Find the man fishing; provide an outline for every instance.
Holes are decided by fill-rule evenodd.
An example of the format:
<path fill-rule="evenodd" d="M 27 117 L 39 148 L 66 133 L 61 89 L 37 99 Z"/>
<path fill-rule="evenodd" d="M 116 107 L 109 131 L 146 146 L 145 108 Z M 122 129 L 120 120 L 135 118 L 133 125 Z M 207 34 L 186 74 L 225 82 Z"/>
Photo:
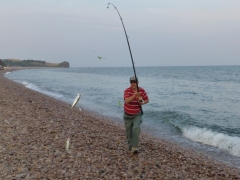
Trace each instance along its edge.
<path fill-rule="evenodd" d="M 111 4 L 115 8 L 119 16 L 122 23 L 126 38 L 132 62 L 134 72 L 134 76 L 130 78 L 130 87 L 125 90 L 124 93 L 124 117 L 123 115 L 126 131 L 126 135 L 128 143 L 129 149 L 133 153 L 137 153 L 139 152 L 138 147 L 140 128 L 140 124 L 142 123 L 142 116 L 143 112 L 141 106 L 148 103 L 149 101 L 148 97 L 144 89 L 139 87 L 138 86 L 138 80 L 136 74 L 132 55 L 130 45 L 125 27 L 121 16 L 117 8 L 112 3 L 108 3 L 107 9 Z"/>
<path fill-rule="evenodd" d="M 143 88 L 139 87 L 138 86 L 138 78 L 134 76 L 130 78 L 130 87 L 126 89 L 125 88 L 124 95 L 124 117 L 123 115 L 126 133 L 126 136 L 129 148 L 133 154 L 135 154 L 139 152 L 138 148 L 140 129 L 140 125 L 142 122 L 142 111 L 141 106 L 147 104 L 149 101 L 147 94 Z"/>

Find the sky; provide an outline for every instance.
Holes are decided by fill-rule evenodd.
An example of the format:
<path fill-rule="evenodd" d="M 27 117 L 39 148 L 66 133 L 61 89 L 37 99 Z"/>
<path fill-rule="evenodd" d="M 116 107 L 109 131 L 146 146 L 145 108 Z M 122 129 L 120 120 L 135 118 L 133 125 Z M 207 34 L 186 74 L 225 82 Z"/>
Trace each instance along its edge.
<path fill-rule="evenodd" d="M 126 30 L 133 59 L 135 66 L 201 66 L 224 65 L 240 65 L 240 0 L 176 0 L 113 0 L 109 1 L 101 0 L 91 1 L 93 0 L 0 0 L 0 59 L 13 58 L 23 60 L 29 59 L 40 60 L 55 63 L 66 61 L 70 62 L 70 67 L 132 67 L 132 62 L 128 45 L 121 20 L 115 8 L 111 5 L 107 8 L 109 2 L 116 6 L 121 16 Z M 98 56 L 105 58 L 100 60 Z"/>

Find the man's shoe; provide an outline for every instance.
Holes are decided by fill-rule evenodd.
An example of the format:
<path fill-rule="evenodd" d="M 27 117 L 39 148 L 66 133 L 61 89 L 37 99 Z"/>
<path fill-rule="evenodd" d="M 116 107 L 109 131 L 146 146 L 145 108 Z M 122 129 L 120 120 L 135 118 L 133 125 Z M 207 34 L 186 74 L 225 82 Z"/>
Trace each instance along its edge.
<path fill-rule="evenodd" d="M 134 147 L 132 147 L 131 152 L 134 154 L 140 153 L 139 152 L 138 148 Z"/>

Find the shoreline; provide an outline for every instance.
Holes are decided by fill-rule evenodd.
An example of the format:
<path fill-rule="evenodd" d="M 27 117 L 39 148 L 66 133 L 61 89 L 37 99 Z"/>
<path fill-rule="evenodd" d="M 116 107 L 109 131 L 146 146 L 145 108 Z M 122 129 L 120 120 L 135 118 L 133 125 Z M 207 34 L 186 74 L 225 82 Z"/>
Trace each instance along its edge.
<path fill-rule="evenodd" d="M 131 179 L 135 178 L 144 179 L 230 179 L 240 179 L 240 169 L 235 168 L 219 162 L 191 149 L 184 149 L 175 144 L 163 140 L 141 132 L 140 138 L 139 155 L 133 157 L 128 150 L 125 135 L 124 126 L 120 123 L 115 123 L 109 118 L 85 110 L 79 111 L 78 107 L 73 108 L 68 104 L 27 88 L 22 85 L 8 79 L 4 77 L 5 70 L 0 72 L 0 120 L 1 124 L 0 131 L 1 135 L 0 144 L 0 173 L 4 179 L 12 178 L 41 179 L 41 178 L 56 179 L 81 179 L 85 178 L 96 179 Z M 70 148 L 68 152 L 66 150 L 66 139 L 70 137 Z"/>

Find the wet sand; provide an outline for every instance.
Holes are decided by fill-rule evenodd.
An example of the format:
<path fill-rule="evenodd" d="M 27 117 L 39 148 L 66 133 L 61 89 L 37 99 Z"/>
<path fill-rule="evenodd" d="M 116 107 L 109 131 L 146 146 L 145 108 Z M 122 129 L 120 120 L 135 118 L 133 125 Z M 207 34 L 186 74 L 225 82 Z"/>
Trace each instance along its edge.
<path fill-rule="evenodd" d="M 0 179 L 4 180 L 11 179 L 100 179 L 168 179 L 166 180 L 175 179 L 240 179 L 240 169 L 235 168 L 219 162 L 191 149 L 185 149 L 175 144 L 159 139 L 154 138 L 147 134 L 141 132 L 140 138 L 139 155 L 133 155 L 129 152 L 126 141 L 123 123 L 116 123 L 103 116 L 84 110 L 80 111 L 77 107 L 71 108 L 71 105 L 54 99 L 34 91 L 23 86 L 4 77 L 5 71 L 0 71 Z M 70 137 L 70 147 L 68 151 L 66 149 L 66 141 Z"/>

